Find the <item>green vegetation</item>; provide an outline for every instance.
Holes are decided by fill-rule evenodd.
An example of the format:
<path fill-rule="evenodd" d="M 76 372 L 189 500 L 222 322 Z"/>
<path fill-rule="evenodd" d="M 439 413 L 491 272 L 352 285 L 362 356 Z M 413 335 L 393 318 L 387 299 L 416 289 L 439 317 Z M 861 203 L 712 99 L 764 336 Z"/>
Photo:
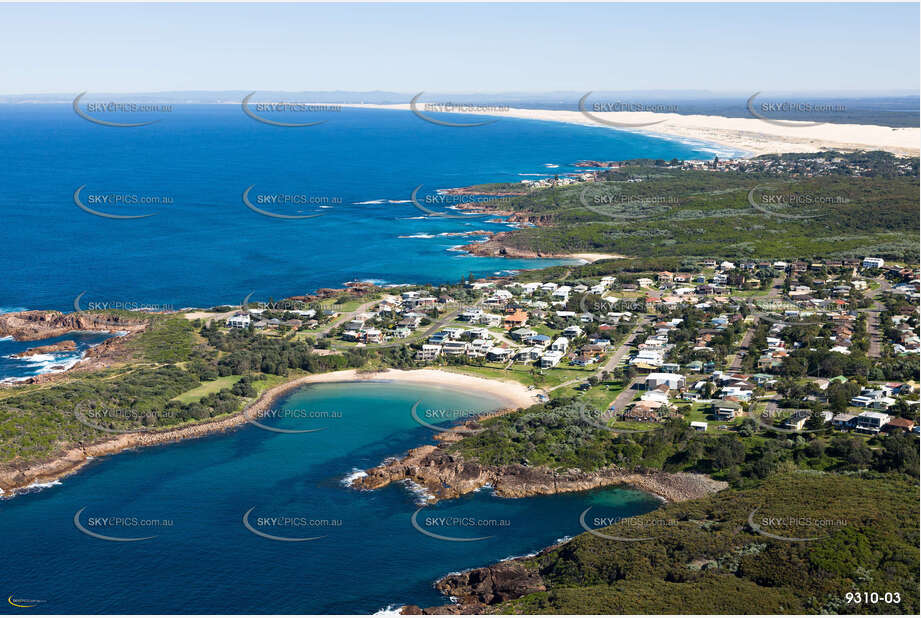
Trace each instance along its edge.
<path fill-rule="evenodd" d="M 918 260 L 918 176 L 880 174 L 849 176 L 834 174 L 810 177 L 794 174 L 777 175 L 759 171 L 709 171 L 665 168 L 652 163 L 640 163 L 601 173 L 597 183 L 580 183 L 534 191 L 502 207 L 541 217 L 544 226 L 514 231 L 502 240 L 503 245 L 548 253 L 610 252 L 640 257 L 691 256 L 725 257 L 732 259 L 836 257 L 877 255 L 890 259 Z M 749 192 L 759 185 L 758 195 L 806 196 L 814 202 L 770 204 L 769 214 L 753 207 L 748 200 Z M 893 164 L 887 160 L 878 169 Z"/>
<path fill-rule="evenodd" d="M 918 519 L 917 486 L 907 479 L 889 475 L 843 475 L 794 473 L 777 475 L 749 490 L 728 490 L 703 499 L 668 505 L 638 519 L 670 524 L 643 528 L 650 541 L 624 542 L 583 534 L 557 549 L 526 561 L 529 568 L 540 575 L 548 589 L 497 606 L 499 613 L 668 614 L 834 613 L 849 614 L 918 614 Z M 828 527 L 770 527 L 761 517 L 830 519 Z M 857 592 L 899 593 L 900 603 L 848 603 L 846 594 Z M 604 534 L 630 538 L 638 536 L 636 526 L 629 520 L 599 530 Z M 758 508 L 754 521 L 766 532 L 789 537 L 817 538 L 806 542 L 783 541 L 758 534 L 748 523 L 749 515 Z"/>
<path fill-rule="evenodd" d="M 797 468 L 848 473 L 871 469 L 881 473 L 900 473 L 917 480 L 919 471 L 918 440 L 915 436 L 899 433 L 877 437 L 869 442 L 860 437 L 825 429 L 809 433 L 789 434 L 762 428 L 749 419 L 738 423 L 738 431 L 716 434 L 695 432 L 684 419 L 674 419 L 652 426 L 632 425 L 621 428 L 644 429 L 642 433 L 617 432 L 616 428 L 608 429 L 596 411 L 574 400 L 555 399 L 546 403 L 484 421 L 485 431 L 465 437 L 448 448 L 487 465 L 524 464 L 562 469 L 577 468 L 588 471 L 610 466 L 704 473 L 728 481 L 738 487 L 749 486 L 778 472 Z"/>

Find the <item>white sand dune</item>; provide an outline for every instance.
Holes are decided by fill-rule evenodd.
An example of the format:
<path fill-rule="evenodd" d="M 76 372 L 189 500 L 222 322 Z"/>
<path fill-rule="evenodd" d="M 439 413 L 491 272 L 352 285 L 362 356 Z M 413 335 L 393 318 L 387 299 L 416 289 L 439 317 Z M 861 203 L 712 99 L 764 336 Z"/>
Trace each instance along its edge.
<path fill-rule="evenodd" d="M 619 128 L 595 121 L 578 111 L 525 109 L 512 108 L 507 111 L 467 111 L 458 113 L 537 120 L 606 127 L 655 135 L 706 142 L 748 152 L 753 155 L 828 150 L 884 150 L 900 155 L 918 156 L 921 148 L 921 127 L 895 128 L 872 125 L 842 124 L 814 124 L 810 122 L 787 122 L 788 126 L 782 126 L 754 118 L 732 118 L 717 116 L 646 112 L 591 112 L 592 116 L 604 121 L 623 124 L 658 124 L 637 128 Z M 368 104 L 352 104 L 347 106 L 373 109 L 410 110 L 409 104 L 376 105 Z M 418 110 L 424 110 L 420 101 Z"/>

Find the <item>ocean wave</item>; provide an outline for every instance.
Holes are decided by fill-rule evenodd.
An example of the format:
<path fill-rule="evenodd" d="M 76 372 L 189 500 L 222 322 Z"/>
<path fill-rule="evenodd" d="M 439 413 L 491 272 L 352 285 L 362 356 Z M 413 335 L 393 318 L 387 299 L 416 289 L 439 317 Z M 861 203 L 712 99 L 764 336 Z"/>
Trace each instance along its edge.
<path fill-rule="evenodd" d="M 405 486 L 408 491 L 415 497 L 415 503 L 419 506 L 424 506 L 430 503 L 435 498 L 427 489 L 415 482 L 409 479 L 403 479 L 400 483 Z"/>
<path fill-rule="evenodd" d="M 0 337 L 0 342 L 5 341 L 12 341 L 15 339 L 11 336 L 3 336 L 5 337 Z"/>
<path fill-rule="evenodd" d="M 52 373 L 60 373 L 69 370 L 83 359 L 83 352 L 70 352 L 63 354 L 38 354 L 22 357 L 15 357 L 11 354 L 3 357 L 26 363 L 25 371 L 28 371 L 28 375 L 21 375 L 8 378 L 3 381 L 16 382 L 21 381 L 34 376 Z"/>
<path fill-rule="evenodd" d="M 404 605 L 402 604 L 388 604 L 387 606 L 373 613 L 373 615 L 400 615 L 400 611 Z"/>
<path fill-rule="evenodd" d="M 388 284 L 387 280 L 371 278 L 362 279 L 358 280 L 359 282 L 373 284 L 373 285 L 382 286 Z"/>
<path fill-rule="evenodd" d="M 353 468 L 351 472 L 343 478 L 340 482 L 340 484 L 346 487 L 351 487 L 354 482 L 355 481 L 360 478 L 366 477 L 367 473 L 363 470 L 358 468 Z"/>
<path fill-rule="evenodd" d="M 358 202 L 353 202 L 354 205 L 371 205 L 394 204 L 402 204 L 411 203 L 411 200 L 401 199 L 402 200 L 384 199 L 379 199 L 377 200 L 370 200 Z"/>
<path fill-rule="evenodd" d="M 435 237 L 435 235 L 422 233 L 417 233 L 415 234 L 398 236 L 398 238 L 405 239 L 413 238 L 420 239 L 430 239 Z"/>
<path fill-rule="evenodd" d="M 17 494 L 37 492 L 52 487 L 62 485 L 61 480 L 54 480 L 49 482 L 37 482 L 22 488 L 10 492 L 9 497 L 11 498 Z M 4 495 L 3 489 L 0 489 L 0 496 Z"/>
<path fill-rule="evenodd" d="M 22 312 L 28 310 L 24 307 L 0 307 L 0 314 L 7 313 Z"/>

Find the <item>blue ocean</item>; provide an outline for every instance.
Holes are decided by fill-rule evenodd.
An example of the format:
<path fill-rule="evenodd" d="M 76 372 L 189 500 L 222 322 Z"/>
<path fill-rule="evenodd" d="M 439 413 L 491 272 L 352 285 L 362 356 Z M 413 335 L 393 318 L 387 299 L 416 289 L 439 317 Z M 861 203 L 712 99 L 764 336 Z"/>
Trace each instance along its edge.
<path fill-rule="evenodd" d="M 420 185 L 419 201 L 437 190 L 487 182 L 516 182 L 575 171 L 572 164 L 581 159 L 666 158 L 712 158 L 719 148 L 654 138 L 605 128 L 503 118 L 483 127 L 457 128 L 428 123 L 405 111 L 349 109 L 322 115 L 323 125 L 295 128 L 271 126 L 246 117 L 239 104 L 177 106 L 171 112 L 113 120 L 159 120 L 153 125 L 131 128 L 102 127 L 76 115 L 70 105 L 0 105 L 0 148 L 10 156 L 0 170 L 1 311 L 20 308 L 71 310 L 75 296 L 83 292 L 85 302 L 150 304 L 175 308 L 236 303 L 253 291 L 253 301 L 308 293 L 319 287 L 338 287 L 349 279 L 384 283 L 440 283 L 468 276 L 549 265 L 553 261 L 474 257 L 452 249 L 477 239 L 439 234 L 510 228 L 481 216 L 468 220 L 427 216 L 409 201 L 413 190 Z M 274 214 L 323 216 L 284 220 L 260 214 L 244 205 L 242 193 L 251 186 L 251 204 Z M 138 219 L 109 219 L 88 213 L 75 205 L 74 194 L 80 187 L 79 200 L 94 211 L 125 216 L 154 215 Z M 279 206 L 267 202 L 273 195 L 293 198 Z"/>
<path fill-rule="evenodd" d="M 0 502 L 0 529 L 3 539 L 0 566 L 6 595 L 35 601 L 41 613 L 369 613 L 408 603 L 428 606 L 450 602 L 431 585 L 447 573 L 541 550 L 560 538 L 581 533 L 579 514 L 592 506 L 592 517 L 624 517 L 649 512 L 661 504 L 657 498 L 634 490 L 614 488 L 591 492 L 516 499 L 495 498 L 488 489 L 421 509 L 415 520 L 424 532 L 464 541 L 445 540 L 421 532 L 411 524 L 421 496 L 410 487 L 395 484 L 375 491 L 357 491 L 344 483 L 353 473 L 432 440 L 433 431 L 416 423 L 411 416 L 412 403 L 421 400 L 421 409 L 464 411 L 496 409 L 496 402 L 480 394 L 430 386 L 372 383 L 315 385 L 293 393 L 277 407 L 293 412 L 264 425 L 289 430 L 318 429 L 300 434 L 277 433 L 251 425 L 224 434 L 112 456 L 96 462 L 57 485 Z M 296 542 L 269 539 L 251 531 L 242 522 L 248 512 L 248 524 L 258 532 L 278 537 L 316 539 Z M 139 541 L 108 541 L 81 531 L 77 525 L 91 533 L 114 538 L 147 538 Z"/>
<path fill-rule="evenodd" d="M 81 119 L 66 105 L 0 105 L 0 145 L 10 156 L 1 170 L 0 309 L 72 309 L 79 294 L 83 303 L 131 303 L 169 308 L 214 305 L 306 293 L 352 280 L 398 283 L 440 282 L 550 264 L 555 261 L 471 257 L 455 248 L 477 238 L 456 232 L 510 229 L 506 222 L 426 216 L 408 200 L 419 184 L 423 193 L 484 182 L 516 182 L 570 172 L 578 159 L 703 158 L 729 154 L 709 146 L 671 141 L 608 129 L 506 119 L 478 128 L 450 128 L 424 122 L 407 112 L 345 109 L 323 124 L 307 128 L 281 128 L 252 121 L 235 105 L 180 106 L 153 125 L 134 128 L 103 127 Z M 7 595 L 36 602 L 37 611 L 60 613 L 370 613 L 407 602 L 426 606 L 448 602 L 431 585 L 447 573 L 539 550 L 564 536 L 580 533 L 579 514 L 591 506 L 598 517 L 621 517 L 648 512 L 660 504 L 653 496 L 624 489 L 521 499 L 495 498 L 488 489 L 420 510 L 416 523 L 435 535 L 482 540 L 450 541 L 422 533 L 411 524 L 421 498 L 412 487 L 393 485 L 368 493 L 349 488 L 344 481 L 355 473 L 431 440 L 432 431 L 413 422 L 409 412 L 414 401 L 445 409 L 490 410 L 498 405 L 481 394 L 429 387 L 371 383 L 317 385 L 292 393 L 280 407 L 331 413 L 323 418 L 284 418 L 277 427 L 320 429 L 302 434 L 277 433 L 249 425 L 225 434 L 108 457 L 51 486 L 0 502 L 0 570 Z M 0 371 L 25 376 L 40 370 L 5 357 Z M 299 219 L 269 217 L 246 206 L 241 197 L 250 186 L 252 205 L 272 214 L 319 217 Z M 75 192 L 82 206 L 106 214 L 149 217 L 119 220 L 90 214 L 75 203 Z M 31 345 L 6 340 L 0 353 L 7 357 Z M 252 528 L 269 536 L 315 539 L 295 542 L 266 538 L 243 525 L 245 513 Z M 103 540 L 84 531 L 116 538 L 150 538 L 131 542 Z M 79 336 L 80 349 L 99 342 L 91 336 Z M 307 197 L 272 202 L 275 195 Z"/>

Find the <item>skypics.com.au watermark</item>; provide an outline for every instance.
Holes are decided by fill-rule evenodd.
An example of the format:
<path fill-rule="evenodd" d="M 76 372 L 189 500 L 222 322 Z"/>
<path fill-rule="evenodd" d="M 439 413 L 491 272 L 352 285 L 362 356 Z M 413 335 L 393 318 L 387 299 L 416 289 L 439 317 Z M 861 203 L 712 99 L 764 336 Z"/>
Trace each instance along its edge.
<path fill-rule="evenodd" d="M 805 542 L 817 540 L 827 535 L 828 530 L 845 528 L 850 524 L 846 519 L 814 513 L 804 515 L 799 513 L 790 513 L 782 515 L 761 515 L 756 517 L 760 507 L 754 509 L 748 516 L 749 527 L 758 534 L 772 539 L 793 542 Z"/>
<path fill-rule="evenodd" d="M 270 126 L 290 128 L 299 128 L 316 126 L 326 123 L 326 119 L 304 122 L 294 122 L 278 120 L 279 117 L 289 117 L 294 114 L 329 113 L 342 112 L 342 106 L 335 104 L 321 104 L 317 103 L 280 101 L 272 102 L 251 102 L 252 97 L 257 93 L 253 91 L 243 98 L 241 102 L 241 108 L 244 114 L 256 121 Z M 269 117 L 273 115 L 277 118 Z"/>
<path fill-rule="evenodd" d="M 116 434 L 134 433 L 148 431 L 168 421 L 176 422 L 180 420 L 178 408 L 173 410 L 140 410 L 129 408 L 105 405 L 95 400 L 88 400 L 78 403 L 74 408 L 74 416 L 78 422 L 93 429 L 107 433 Z"/>
<path fill-rule="evenodd" d="M 602 117 L 595 114 L 602 113 L 677 113 L 679 108 L 677 104 L 614 100 L 587 104 L 587 99 L 594 93 L 590 91 L 581 98 L 578 103 L 578 109 L 582 115 L 596 123 L 618 128 L 637 128 L 651 126 L 664 122 L 668 118 L 638 122 L 628 122 L 614 119 L 610 117 Z"/>
<path fill-rule="evenodd" d="M 588 507 L 579 515 L 579 522 L 582 528 L 594 536 L 608 540 L 623 542 L 630 542 L 649 541 L 655 539 L 655 531 L 667 528 L 676 527 L 679 522 L 675 519 L 641 516 L 627 517 L 617 516 L 603 517 L 598 515 L 588 520 L 588 515 L 593 507 Z M 621 525 L 617 532 L 624 532 L 624 535 L 598 531 L 598 528 L 604 528 L 615 525 Z"/>
<path fill-rule="evenodd" d="M 153 313 L 166 313 L 175 311 L 175 306 L 170 303 L 153 303 L 131 299 L 105 299 L 83 300 L 87 291 L 83 291 L 74 298 L 73 305 L 75 312 L 90 311 L 133 311 Z"/>
<path fill-rule="evenodd" d="M 253 506 L 242 515 L 242 525 L 250 532 L 262 538 L 282 542 L 300 542 L 315 541 L 326 537 L 329 533 L 341 528 L 343 524 L 342 519 L 324 518 L 316 518 L 299 515 L 281 514 L 274 514 L 254 516 L 252 514 L 257 507 Z M 316 532 L 326 532 L 316 536 Z M 303 536 L 307 533 L 311 536 Z"/>
<path fill-rule="evenodd" d="M 457 535 L 464 531 L 507 530 L 512 526 L 512 521 L 505 519 L 487 519 L 464 515 L 426 516 L 420 519 L 419 514 L 426 507 L 420 507 L 411 515 L 410 522 L 415 530 L 424 535 L 438 540 L 452 542 L 470 542 L 486 540 L 495 536 L 495 534 L 481 536 Z"/>
<path fill-rule="evenodd" d="M 487 215 L 492 213 L 479 211 L 483 208 L 500 209 L 511 209 L 516 196 L 504 195 L 480 195 L 458 194 L 439 192 L 432 194 L 427 194 L 420 198 L 419 193 L 424 185 L 420 184 L 413 189 L 409 201 L 418 209 L 428 215 L 449 218 L 457 218 L 461 219 Z M 474 211 L 456 214 L 447 212 L 443 210 L 433 210 L 430 206 L 442 209 L 460 210 L 464 207 Z"/>
<path fill-rule="evenodd" d="M 122 514 L 118 515 L 96 516 L 87 517 L 85 525 L 81 520 L 83 512 L 88 508 L 84 507 L 76 512 L 73 518 L 73 523 L 77 530 L 86 535 L 97 539 L 113 542 L 135 542 L 149 540 L 157 537 L 159 535 L 135 536 L 123 536 L 135 531 L 146 532 L 157 529 L 172 528 L 175 523 L 170 519 L 154 519 Z"/>
<path fill-rule="evenodd" d="M 256 185 L 252 184 L 243 191 L 242 196 L 243 203 L 248 209 L 261 215 L 278 219 L 291 220 L 307 219 L 321 216 L 323 212 L 310 212 L 306 209 L 328 208 L 343 205 L 343 198 L 339 196 L 304 193 L 254 192 L 253 190 Z"/>
<path fill-rule="evenodd" d="M 817 194 L 806 192 L 790 192 L 776 191 L 762 185 L 756 185 L 747 194 L 748 203 L 756 210 L 767 215 L 783 219 L 793 220 L 812 219 L 829 213 L 827 208 L 849 204 L 850 200 L 842 195 L 833 195 Z"/>
<path fill-rule="evenodd" d="M 266 422 L 276 422 L 295 421 L 299 422 L 320 420 L 325 421 L 340 420 L 344 417 L 340 411 L 312 410 L 297 408 L 279 408 L 275 409 L 257 410 L 244 409 L 243 414 L 244 419 L 251 424 L 261 429 L 275 433 L 294 434 L 314 433 L 328 429 L 327 426 L 300 429 L 292 429 L 266 424 Z"/>
<path fill-rule="evenodd" d="M 95 102 L 84 103 L 86 110 L 81 108 L 81 101 L 88 92 L 84 91 L 75 97 L 72 104 L 74 112 L 80 117 L 94 124 L 110 127 L 133 128 L 145 126 L 157 123 L 159 119 L 130 122 L 118 122 L 115 118 L 123 117 L 127 114 L 156 114 L 173 112 L 173 104 L 139 103 L 117 101 Z M 103 119 L 104 115 L 108 119 Z"/>
<path fill-rule="evenodd" d="M 792 101 L 788 100 L 756 101 L 763 93 L 759 91 L 753 94 L 746 102 L 746 106 L 752 117 L 777 126 L 796 128 L 801 128 L 822 125 L 825 121 L 816 121 L 817 118 L 826 117 L 831 114 L 846 113 L 847 109 L 846 104 L 800 100 Z M 787 120 L 771 117 L 772 114 L 776 116 L 780 114 L 791 116 L 796 120 Z"/>
<path fill-rule="evenodd" d="M 427 113 L 458 113 L 495 114 L 509 112 L 510 108 L 506 105 L 469 103 L 441 102 L 419 103 L 419 99 L 424 94 L 424 90 L 410 100 L 410 109 L 413 114 L 426 122 L 440 126 L 461 128 L 485 126 L 494 123 L 497 119 L 466 123 L 449 121 L 436 118 Z"/>
<path fill-rule="evenodd" d="M 593 321 L 603 322 L 629 320 L 637 313 L 646 313 L 647 305 L 644 298 L 622 298 L 604 297 L 592 294 L 583 294 L 579 302 L 579 307 L 582 313 L 591 316 Z"/>
<path fill-rule="evenodd" d="M 434 423 L 455 422 L 475 421 L 482 415 L 482 411 L 468 410 L 426 409 L 420 411 L 419 407 L 421 399 L 413 404 L 410 413 L 411 418 L 417 423 L 432 430 L 440 432 L 452 432 L 468 434 L 478 433 L 479 430 L 459 426 L 457 427 L 442 427 Z"/>
<path fill-rule="evenodd" d="M 590 185 L 582 190 L 579 195 L 580 202 L 585 208 L 603 216 L 617 220 L 625 220 L 642 219 L 667 214 L 680 204 L 679 197 L 671 195 L 656 195 L 648 196 L 626 195 L 619 192 L 600 189 L 596 186 Z"/>
<path fill-rule="evenodd" d="M 85 212 L 104 218 L 120 220 L 140 219 L 154 216 L 158 212 L 145 212 L 152 207 L 159 206 L 170 206 L 175 204 L 174 197 L 166 194 L 143 193 L 131 191 L 87 191 L 84 195 L 84 189 L 88 186 L 84 184 L 77 188 L 73 195 L 73 200 L 76 206 Z M 138 214 L 122 214 L 126 212 L 136 213 Z"/>

